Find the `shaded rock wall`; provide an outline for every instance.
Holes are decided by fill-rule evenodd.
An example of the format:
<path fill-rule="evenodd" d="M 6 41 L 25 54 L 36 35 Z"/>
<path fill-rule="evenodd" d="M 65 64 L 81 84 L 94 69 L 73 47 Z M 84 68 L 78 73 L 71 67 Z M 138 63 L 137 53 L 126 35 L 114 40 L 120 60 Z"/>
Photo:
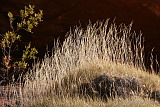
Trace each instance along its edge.
<path fill-rule="evenodd" d="M 111 21 L 115 19 L 116 17 L 116 21 L 117 24 L 124 23 L 128 24 L 132 21 L 134 22 L 133 27 L 133 29 L 138 33 L 139 33 L 140 29 L 145 37 L 145 47 L 146 53 L 150 52 L 153 47 L 155 47 L 155 49 L 154 54 L 158 54 L 160 56 L 160 41 L 159 43 L 160 35 L 160 1 L 158 0 L 66 0 L 68 1 L 62 0 L 10 0 L 6 0 L 0 3 L 0 33 L 2 33 L 6 32 L 9 28 L 9 24 L 7 14 L 8 11 L 10 11 L 17 15 L 20 9 L 24 8 L 25 5 L 31 4 L 35 5 L 37 9 L 41 9 L 44 10 L 44 22 L 43 22 L 35 29 L 34 34 L 32 34 L 30 39 L 27 41 L 31 40 L 34 45 L 38 48 L 39 48 L 39 51 L 42 51 L 40 55 L 41 57 L 44 53 L 45 48 L 46 50 L 46 44 L 50 44 L 49 45 L 50 50 L 52 48 L 53 40 L 59 37 L 62 41 L 66 32 L 69 31 L 70 27 L 72 27 L 76 25 L 80 25 L 84 28 L 88 23 L 88 21 L 94 22 L 98 20 L 105 20 L 110 17 Z M 27 33 L 26 38 L 29 38 L 29 35 Z M 157 59 L 160 61 L 160 57 Z"/>

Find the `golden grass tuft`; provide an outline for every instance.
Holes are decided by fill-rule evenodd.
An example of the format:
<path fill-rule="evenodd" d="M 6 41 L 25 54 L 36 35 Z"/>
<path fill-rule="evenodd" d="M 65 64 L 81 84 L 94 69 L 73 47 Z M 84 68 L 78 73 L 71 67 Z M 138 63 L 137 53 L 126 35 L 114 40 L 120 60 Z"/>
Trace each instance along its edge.
<path fill-rule="evenodd" d="M 148 73 L 144 65 L 144 50 L 142 34 L 136 35 L 136 33 L 131 31 L 132 24 L 128 25 L 122 24 L 118 26 L 114 23 L 109 26 L 108 22 L 109 20 L 105 22 L 98 22 L 94 24 L 89 23 L 89 24 L 85 30 L 78 27 L 74 29 L 67 33 L 66 38 L 62 45 L 60 45 L 58 39 L 55 43 L 52 56 L 50 58 L 47 53 L 42 63 L 36 63 L 34 67 L 26 77 L 24 87 L 20 91 L 20 95 L 22 99 L 24 106 L 39 107 L 87 107 L 95 107 L 102 106 L 100 107 L 117 106 L 155 106 L 159 105 L 159 103 L 144 97 L 134 96 L 130 98 L 124 99 L 119 98 L 111 99 L 107 101 L 103 101 L 99 98 L 91 99 L 93 98 L 87 97 L 79 96 L 77 92 L 80 84 L 83 83 L 89 82 L 100 75 L 105 74 L 112 76 L 123 77 L 133 77 L 138 79 L 147 89 L 152 90 L 160 90 L 160 77 L 153 73 Z"/>

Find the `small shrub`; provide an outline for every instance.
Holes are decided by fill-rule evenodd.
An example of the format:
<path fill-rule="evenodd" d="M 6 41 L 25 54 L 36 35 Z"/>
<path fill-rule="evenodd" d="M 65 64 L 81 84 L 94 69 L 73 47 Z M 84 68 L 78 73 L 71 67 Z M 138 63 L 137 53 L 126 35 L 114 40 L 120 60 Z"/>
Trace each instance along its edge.
<path fill-rule="evenodd" d="M 33 59 L 35 59 L 38 52 L 36 48 L 31 48 L 31 43 L 29 43 L 29 45 L 25 47 L 25 50 L 24 50 L 20 61 L 13 61 L 13 57 L 12 56 L 15 46 L 16 45 L 14 45 L 16 41 L 20 41 L 21 37 L 22 36 L 18 34 L 18 30 L 19 31 L 23 29 L 29 32 L 33 33 L 32 30 L 35 26 L 36 28 L 40 21 L 42 21 L 43 11 L 41 10 L 37 13 L 36 14 L 34 10 L 35 6 L 30 5 L 28 6 L 29 7 L 25 6 L 24 10 L 20 10 L 20 15 L 21 21 L 16 23 L 16 27 L 14 26 L 16 18 L 14 16 L 11 12 L 8 12 L 8 14 L 11 30 L 7 32 L 4 34 L 0 34 L 1 38 L 0 42 L 0 46 L 3 54 L 2 59 L 2 67 L 0 67 L 1 75 L 1 80 L 6 81 L 10 81 L 12 77 L 13 77 L 17 74 L 21 74 L 27 69 L 28 65 L 28 60 Z"/>

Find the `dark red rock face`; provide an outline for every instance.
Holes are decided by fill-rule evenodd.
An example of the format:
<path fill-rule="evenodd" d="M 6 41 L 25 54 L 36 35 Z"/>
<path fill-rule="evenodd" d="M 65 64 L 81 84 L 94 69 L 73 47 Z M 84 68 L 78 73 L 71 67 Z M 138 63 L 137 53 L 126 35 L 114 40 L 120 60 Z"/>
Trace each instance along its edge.
<path fill-rule="evenodd" d="M 145 38 L 145 49 L 147 54 L 154 46 L 155 48 L 155 54 L 159 54 L 159 61 L 160 59 L 160 24 L 160 1 L 158 0 L 6 0 L 2 2 L 0 2 L 0 33 L 2 33 L 6 32 L 9 28 L 9 24 L 7 16 L 7 12 L 10 11 L 17 15 L 20 9 L 24 8 L 25 5 L 32 4 L 36 6 L 36 8 L 44 10 L 44 22 L 43 22 L 35 29 L 34 34 L 33 34 L 31 39 L 33 44 L 37 46 L 39 50 L 43 49 L 44 50 L 46 46 L 46 44 L 49 44 L 52 48 L 53 40 L 59 37 L 63 39 L 66 32 L 72 27 L 76 25 L 81 25 L 79 24 L 80 22 L 83 27 L 87 25 L 88 21 L 94 22 L 98 20 L 105 20 L 110 17 L 111 21 L 115 18 L 116 18 L 116 22 L 117 24 L 124 23 L 128 24 L 132 21 L 134 22 L 133 27 L 133 28 L 137 33 L 142 32 Z"/>

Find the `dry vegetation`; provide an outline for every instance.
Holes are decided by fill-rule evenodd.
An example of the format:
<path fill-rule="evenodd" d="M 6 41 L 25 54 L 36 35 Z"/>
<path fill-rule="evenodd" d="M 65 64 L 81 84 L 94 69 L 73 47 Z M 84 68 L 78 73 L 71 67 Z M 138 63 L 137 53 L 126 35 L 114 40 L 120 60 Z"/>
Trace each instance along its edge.
<path fill-rule="evenodd" d="M 144 50 L 142 34 L 137 35 L 131 31 L 132 24 L 128 25 L 122 24 L 118 26 L 114 23 L 109 26 L 108 19 L 105 23 L 99 22 L 92 25 L 91 22 L 85 30 L 81 28 L 77 27 L 66 34 L 66 38 L 62 45 L 59 44 L 59 41 L 55 41 L 55 45 L 53 48 L 53 54 L 49 57 L 47 53 L 42 63 L 36 63 L 34 67 L 26 77 L 26 80 L 23 88 L 20 88 L 19 91 L 14 93 L 15 99 L 20 99 L 20 103 L 23 103 L 23 106 L 40 107 L 95 107 L 99 106 L 104 107 L 112 106 L 110 107 L 119 106 L 156 106 L 160 106 L 158 102 L 148 98 L 144 93 L 140 93 L 140 95 L 136 95 L 125 99 L 117 97 L 115 98 L 111 98 L 107 100 L 98 98 L 92 98 L 88 96 L 83 96 L 78 93 L 79 89 L 78 88 L 80 84 L 89 82 L 100 75 L 106 74 L 110 76 L 123 77 L 132 77 L 137 79 L 146 88 L 150 90 L 160 90 L 160 77 L 152 73 L 148 73 L 144 65 Z"/>

